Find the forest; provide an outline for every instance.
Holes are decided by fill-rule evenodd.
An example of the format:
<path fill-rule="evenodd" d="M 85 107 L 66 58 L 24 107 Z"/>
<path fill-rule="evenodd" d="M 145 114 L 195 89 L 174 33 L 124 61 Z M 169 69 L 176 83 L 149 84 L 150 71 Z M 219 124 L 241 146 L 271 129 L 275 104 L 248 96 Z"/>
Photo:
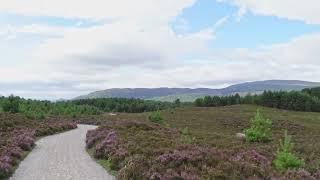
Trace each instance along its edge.
<path fill-rule="evenodd" d="M 214 107 L 231 105 L 242 104 L 250 104 L 281 109 L 299 111 L 316 112 L 320 112 L 320 88 L 308 88 L 301 91 L 292 91 L 288 92 L 282 91 L 275 92 L 271 91 L 265 91 L 259 95 L 251 95 L 249 94 L 243 97 L 238 94 L 227 96 L 222 97 L 218 96 L 207 96 L 203 98 L 198 98 L 194 103 L 195 106 L 200 107 Z"/>
<path fill-rule="evenodd" d="M 104 112 L 118 112 L 139 113 L 144 112 L 155 111 L 175 107 L 181 104 L 164 102 L 148 101 L 137 99 L 114 98 L 106 99 L 92 99 L 68 101 L 56 102 L 45 101 L 26 99 L 11 95 L 12 96 L 6 97 L 0 97 L 0 112 L 20 113 L 25 115 L 28 119 L 43 119 L 49 116 L 59 116 L 72 117 L 74 118 L 83 115 L 96 115 L 100 114 Z"/>

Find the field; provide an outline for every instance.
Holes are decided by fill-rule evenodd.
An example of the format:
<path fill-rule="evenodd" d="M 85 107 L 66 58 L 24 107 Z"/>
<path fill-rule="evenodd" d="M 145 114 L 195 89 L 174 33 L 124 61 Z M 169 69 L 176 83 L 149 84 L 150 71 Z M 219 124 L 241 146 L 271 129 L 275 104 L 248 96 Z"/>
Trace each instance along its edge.
<path fill-rule="evenodd" d="M 101 124 L 99 140 L 94 131 L 87 140 L 93 138 L 89 149 L 95 148 L 97 159 L 105 159 L 110 165 L 109 169 L 118 171 L 118 179 L 125 179 L 131 176 L 137 179 L 158 179 L 191 177 L 191 179 L 241 179 L 256 178 L 260 179 L 267 178 L 282 178 L 287 179 L 307 177 L 315 179 L 319 179 L 320 159 L 320 130 L 320 113 L 298 112 L 288 111 L 249 105 L 237 105 L 232 106 L 209 108 L 202 108 L 190 107 L 167 110 L 160 112 L 166 122 L 162 126 L 149 122 L 148 118 L 150 113 L 131 114 L 127 113 L 121 113 L 116 116 L 106 114 L 83 120 L 89 123 Z M 305 159 L 305 165 L 302 170 L 279 172 L 273 169 L 272 162 L 279 147 L 279 140 L 283 138 L 285 128 L 292 137 L 295 144 L 293 152 L 300 158 Z M 242 133 L 248 126 L 258 107 L 265 116 L 273 121 L 272 130 L 273 136 L 271 141 L 266 143 L 250 143 L 236 138 L 236 133 Z M 108 142 L 101 143 L 103 134 L 110 138 Z M 188 128 L 187 136 L 182 130 Z M 104 147 L 110 150 L 105 151 Z M 234 157 L 241 157 L 240 160 Z"/>

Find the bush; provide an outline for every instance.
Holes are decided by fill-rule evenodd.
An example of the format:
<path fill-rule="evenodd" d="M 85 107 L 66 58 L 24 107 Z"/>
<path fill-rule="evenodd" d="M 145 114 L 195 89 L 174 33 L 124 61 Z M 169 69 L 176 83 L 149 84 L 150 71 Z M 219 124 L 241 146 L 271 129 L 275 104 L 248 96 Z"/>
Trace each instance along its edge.
<path fill-rule="evenodd" d="M 7 177 L 11 174 L 13 170 L 13 166 L 11 165 L 13 160 L 12 161 L 11 157 L 7 156 L 4 156 L 0 157 L 0 179 Z"/>
<path fill-rule="evenodd" d="M 185 128 L 181 130 L 181 141 L 186 144 L 192 144 L 192 143 L 194 139 L 194 138 L 191 137 L 191 134 L 188 127 L 185 127 Z"/>
<path fill-rule="evenodd" d="M 302 159 L 297 158 L 292 152 L 294 145 L 291 141 L 291 136 L 288 136 L 287 131 L 285 131 L 284 141 L 280 140 L 280 150 L 277 151 L 276 159 L 275 159 L 273 163 L 275 167 L 278 171 L 285 171 L 291 168 L 292 169 L 297 169 L 303 166 L 304 166 L 304 160 Z"/>
<path fill-rule="evenodd" d="M 160 124 L 164 124 L 164 120 L 159 111 L 151 113 L 150 117 L 149 115 L 149 120 L 154 123 Z"/>
<path fill-rule="evenodd" d="M 255 116 L 251 121 L 251 126 L 249 129 L 245 130 L 245 133 L 247 141 L 252 142 L 266 142 L 271 140 L 272 136 L 271 128 L 272 126 L 272 122 L 271 120 L 264 117 L 263 116 L 258 109 Z"/>
<path fill-rule="evenodd" d="M 4 101 L 3 106 L 2 108 L 4 112 L 14 113 L 18 113 L 19 111 L 19 99 L 21 98 L 17 97 L 16 97 L 12 95 L 9 97 L 8 98 L 8 99 Z"/>

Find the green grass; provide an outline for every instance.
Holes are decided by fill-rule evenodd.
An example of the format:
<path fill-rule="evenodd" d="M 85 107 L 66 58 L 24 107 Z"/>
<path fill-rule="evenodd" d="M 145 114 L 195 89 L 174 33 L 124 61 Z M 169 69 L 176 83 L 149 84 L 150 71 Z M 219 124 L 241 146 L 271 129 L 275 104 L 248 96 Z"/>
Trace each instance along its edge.
<path fill-rule="evenodd" d="M 87 153 L 90 155 L 93 160 L 94 160 L 105 169 L 106 169 L 109 174 L 115 176 L 117 175 L 117 171 L 115 171 L 111 169 L 111 165 L 109 160 L 101 159 L 95 159 L 93 155 L 94 151 L 93 153 L 94 149 L 87 149 Z"/>

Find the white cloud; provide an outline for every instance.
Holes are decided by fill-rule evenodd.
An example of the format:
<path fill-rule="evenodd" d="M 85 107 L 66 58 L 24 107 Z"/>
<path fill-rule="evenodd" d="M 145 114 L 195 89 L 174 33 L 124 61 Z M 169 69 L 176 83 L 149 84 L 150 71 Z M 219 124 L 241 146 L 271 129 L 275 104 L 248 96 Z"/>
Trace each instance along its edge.
<path fill-rule="evenodd" d="M 310 24 L 320 24 L 320 1 L 316 0 L 300 1 L 302 0 L 217 0 L 220 1 L 224 1 L 233 3 L 239 7 L 238 16 L 244 15 L 246 11 L 250 11 L 254 13 L 254 14 L 270 16 L 276 16 L 282 18 L 286 18 L 292 20 L 298 20 L 303 21 Z"/>
<path fill-rule="evenodd" d="M 105 69 L 94 69 L 89 66 L 84 64 L 68 67 L 69 71 L 62 69 L 56 69 L 52 72 L 48 69 L 43 69 L 37 68 L 37 72 L 26 71 L 27 67 L 23 67 L 25 70 L 21 72 L 17 69 L 13 72 L 3 72 L 0 76 L 17 73 L 15 78 L 10 78 L 11 82 L 16 82 L 16 85 L 10 87 L 21 87 L 17 92 L 29 97 L 48 97 L 52 98 L 63 97 L 72 97 L 90 92 L 96 90 L 118 87 L 161 87 L 165 86 L 172 87 L 219 87 L 241 82 L 248 81 L 271 79 L 297 79 L 315 81 L 320 81 L 320 63 L 317 59 L 320 50 L 318 44 L 320 44 L 320 34 L 309 34 L 294 39 L 286 43 L 260 47 L 256 49 L 240 49 L 218 50 L 207 53 L 205 59 L 195 59 L 195 61 L 187 63 L 182 61 L 168 62 L 166 69 L 145 67 L 139 64 L 128 66 L 115 66 Z M 2 87 L 7 87 L 10 82 L 1 80 Z M 18 81 L 21 76 L 25 77 L 24 81 Z M 72 71 L 74 67 L 78 71 Z M 33 93 L 39 90 L 39 94 Z M 46 95 L 45 90 L 48 91 Z"/>
<path fill-rule="evenodd" d="M 44 37 L 61 37 L 65 33 L 67 29 L 71 29 L 72 28 L 68 28 L 56 26 L 51 26 L 39 24 L 30 24 L 28 25 L 5 25 L 0 27 L 1 31 L 0 32 L 0 37 L 4 37 L 6 40 L 10 40 L 18 38 L 18 36 L 28 36 L 32 35 Z"/>
<path fill-rule="evenodd" d="M 296 79 L 320 81 L 320 63 L 317 58 L 320 50 L 320 34 L 311 34 L 295 38 L 286 43 L 270 45 L 253 49 L 209 49 L 208 43 L 215 39 L 215 31 L 228 21 L 229 16 L 223 17 L 211 27 L 189 34 L 184 33 L 180 34 L 174 32 L 170 24 L 183 9 L 192 5 L 195 0 L 183 0 L 177 1 L 167 0 L 111 1 L 100 0 L 86 1 L 72 0 L 66 1 L 32 0 L 26 1 L 13 0 L 1 3 L 0 12 L 6 12 L 24 15 L 36 15 L 57 16 L 69 18 L 80 18 L 78 26 L 70 28 L 33 24 L 22 26 L 9 26 L 0 30 L 0 36 L 12 36 L 19 37 L 32 35 L 46 37 L 29 50 L 33 57 L 13 66 L 0 66 L 0 77 L 8 77 L 0 79 L 0 94 L 8 94 L 13 93 L 27 97 L 48 98 L 69 98 L 96 90 L 118 87 L 157 87 L 161 86 L 178 87 L 220 87 L 228 84 L 246 81 L 269 79 Z M 261 14 L 275 15 L 292 19 L 299 19 L 311 23 L 317 22 L 316 18 L 312 20 L 308 17 L 300 14 L 299 18 L 290 15 L 289 10 L 285 10 L 282 14 L 261 8 L 258 1 L 234 0 L 242 9 L 239 15 L 248 10 Z M 92 20 L 114 19 L 113 21 L 91 27 L 82 27 L 81 18 Z M 266 8 L 271 8 L 278 5 L 276 1 L 270 1 Z M 182 22 L 182 30 L 188 27 L 187 22 Z"/>
<path fill-rule="evenodd" d="M 146 20 L 147 19 L 154 21 L 167 21 L 173 17 L 177 16 L 180 11 L 184 8 L 192 5 L 195 0 L 181 0 L 177 1 L 167 0 L 137 0 L 133 1 L 125 0 L 116 0 L 118 1 L 110 0 L 67 0 L 31 0 L 25 1 L 17 0 L 1 1 L 0 11 L 10 13 L 26 15 L 64 17 L 69 18 L 100 19 L 119 19 L 117 18 Z"/>

